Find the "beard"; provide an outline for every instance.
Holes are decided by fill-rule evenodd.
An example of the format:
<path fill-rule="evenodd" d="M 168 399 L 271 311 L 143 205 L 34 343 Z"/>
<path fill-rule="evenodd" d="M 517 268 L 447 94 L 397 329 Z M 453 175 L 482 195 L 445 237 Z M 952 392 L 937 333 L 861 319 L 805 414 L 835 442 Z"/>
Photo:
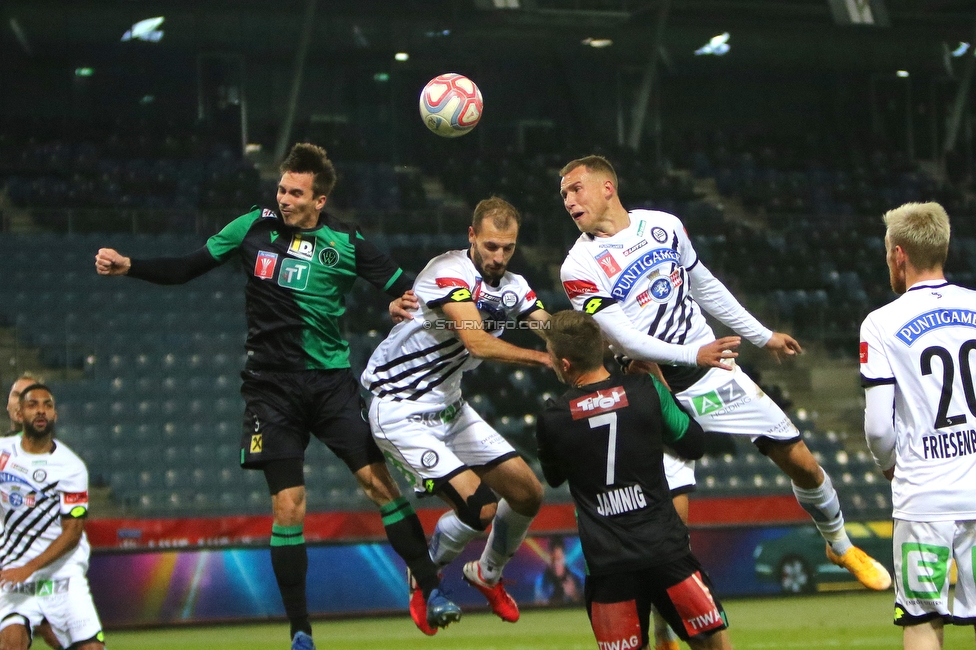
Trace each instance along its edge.
<path fill-rule="evenodd" d="M 25 421 L 23 424 L 23 429 L 24 435 L 32 439 L 42 439 L 49 436 L 53 439 L 55 432 L 55 421 L 49 421 L 43 430 L 38 430 L 30 423 Z"/>

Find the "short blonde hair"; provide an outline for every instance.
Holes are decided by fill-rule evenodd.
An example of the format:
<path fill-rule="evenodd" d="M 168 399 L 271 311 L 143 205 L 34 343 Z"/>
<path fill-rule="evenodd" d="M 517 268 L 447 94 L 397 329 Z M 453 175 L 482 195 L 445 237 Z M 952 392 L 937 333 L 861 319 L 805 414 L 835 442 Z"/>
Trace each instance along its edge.
<path fill-rule="evenodd" d="M 950 236 L 950 227 L 949 218 L 944 208 L 936 202 L 926 203 L 907 203 L 884 214 L 883 220 L 887 227 L 886 238 L 891 247 L 900 246 L 905 252 L 912 265 L 919 270 L 928 270 L 940 268 L 944 265 L 947 256 Z"/>
<path fill-rule="evenodd" d="M 563 177 L 572 171 L 580 167 L 584 167 L 587 171 L 605 175 L 611 180 L 615 188 L 619 188 L 617 175 L 611 163 L 605 157 L 598 155 L 592 155 L 573 160 L 566 164 L 560 171 L 560 176 Z"/>

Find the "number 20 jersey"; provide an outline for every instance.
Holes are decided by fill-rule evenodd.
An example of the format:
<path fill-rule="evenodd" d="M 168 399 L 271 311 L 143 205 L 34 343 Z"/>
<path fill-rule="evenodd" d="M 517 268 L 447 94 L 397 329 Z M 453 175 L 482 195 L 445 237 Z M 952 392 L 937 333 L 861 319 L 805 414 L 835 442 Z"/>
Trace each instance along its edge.
<path fill-rule="evenodd" d="M 976 520 L 976 395 L 973 372 L 976 348 L 976 292 L 941 281 L 916 284 L 894 301 L 868 315 L 861 327 L 860 357 L 861 381 L 866 388 L 886 384 L 895 385 L 894 419 L 896 470 L 892 486 L 893 518 L 917 521 Z"/>

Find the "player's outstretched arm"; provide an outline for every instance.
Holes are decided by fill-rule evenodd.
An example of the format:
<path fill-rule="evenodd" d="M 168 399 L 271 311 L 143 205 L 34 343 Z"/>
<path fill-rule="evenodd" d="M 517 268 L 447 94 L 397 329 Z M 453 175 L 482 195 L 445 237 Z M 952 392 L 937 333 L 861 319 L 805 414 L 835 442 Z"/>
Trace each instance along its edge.
<path fill-rule="evenodd" d="M 223 262 L 214 258 L 207 246 L 203 247 L 185 256 L 134 260 L 121 255 L 114 250 L 105 248 L 99 250 L 95 260 L 96 272 L 101 275 L 125 275 L 158 284 L 171 285 L 185 283 L 219 266 Z"/>
<path fill-rule="evenodd" d="M 100 248 L 95 258 L 95 262 L 96 272 L 100 275 L 105 275 L 110 276 L 127 274 L 131 266 L 131 259 L 118 253 L 115 249 L 105 248 Z"/>
<path fill-rule="evenodd" d="M 779 332 L 774 332 L 769 340 L 763 347 L 771 353 L 778 362 L 782 361 L 781 355 L 790 356 L 794 356 L 802 353 L 802 349 L 800 345 L 794 338 L 787 334 Z"/>
<path fill-rule="evenodd" d="M 718 279 L 699 261 L 689 271 L 691 295 L 708 313 L 758 347 L 764 347 L 773 333 L 743 307 L 722 282 Z"/>
<path fill-rule="evenodd" d="M 444 303 L 442 309 L 447 319 L 452 322 L 453 329 L 458 335 L 468 352 L 475 358 L 492 360 L 525 365 L 551 367 L 549 355 L 541 351 L 515 346 L 491 335 L 484 328 L 484 324 L 478 309 L 472 302 Z"/>
<path fill-rule="evenodd" d="M 713 367 L 728 369 L 728 366 L 721 363 L 723 359 L 729 359 L 738 356 L 734 350 L 741 343 L 739 337 L 726 337 L 705 346 L 679 345 L 668 343 L 660 340 L 636 329 L 617 303 L 594 311 L 593 316 L 616 351 L 636 360 L 692 366 Z"/>

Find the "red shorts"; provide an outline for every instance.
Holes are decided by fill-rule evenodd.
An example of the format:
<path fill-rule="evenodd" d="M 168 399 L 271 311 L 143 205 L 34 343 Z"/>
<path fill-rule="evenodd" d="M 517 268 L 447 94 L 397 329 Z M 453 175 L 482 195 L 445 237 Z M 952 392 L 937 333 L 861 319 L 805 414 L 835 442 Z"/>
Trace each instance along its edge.
<path fill-rule="evenodd" d="M 703 635 L 708 635 L 728 627 L 724 609 L 712 592 L 712 583 L 697 559 L 690 552 L 685 557 L 657 567 L 626 572 L 587 577 L 585 592 L 587 609 L 596 638 L 601 647 L 641 648 L 649 644 L 649 620 L 650 608 L 652 603 L 682 640 Z"/>

